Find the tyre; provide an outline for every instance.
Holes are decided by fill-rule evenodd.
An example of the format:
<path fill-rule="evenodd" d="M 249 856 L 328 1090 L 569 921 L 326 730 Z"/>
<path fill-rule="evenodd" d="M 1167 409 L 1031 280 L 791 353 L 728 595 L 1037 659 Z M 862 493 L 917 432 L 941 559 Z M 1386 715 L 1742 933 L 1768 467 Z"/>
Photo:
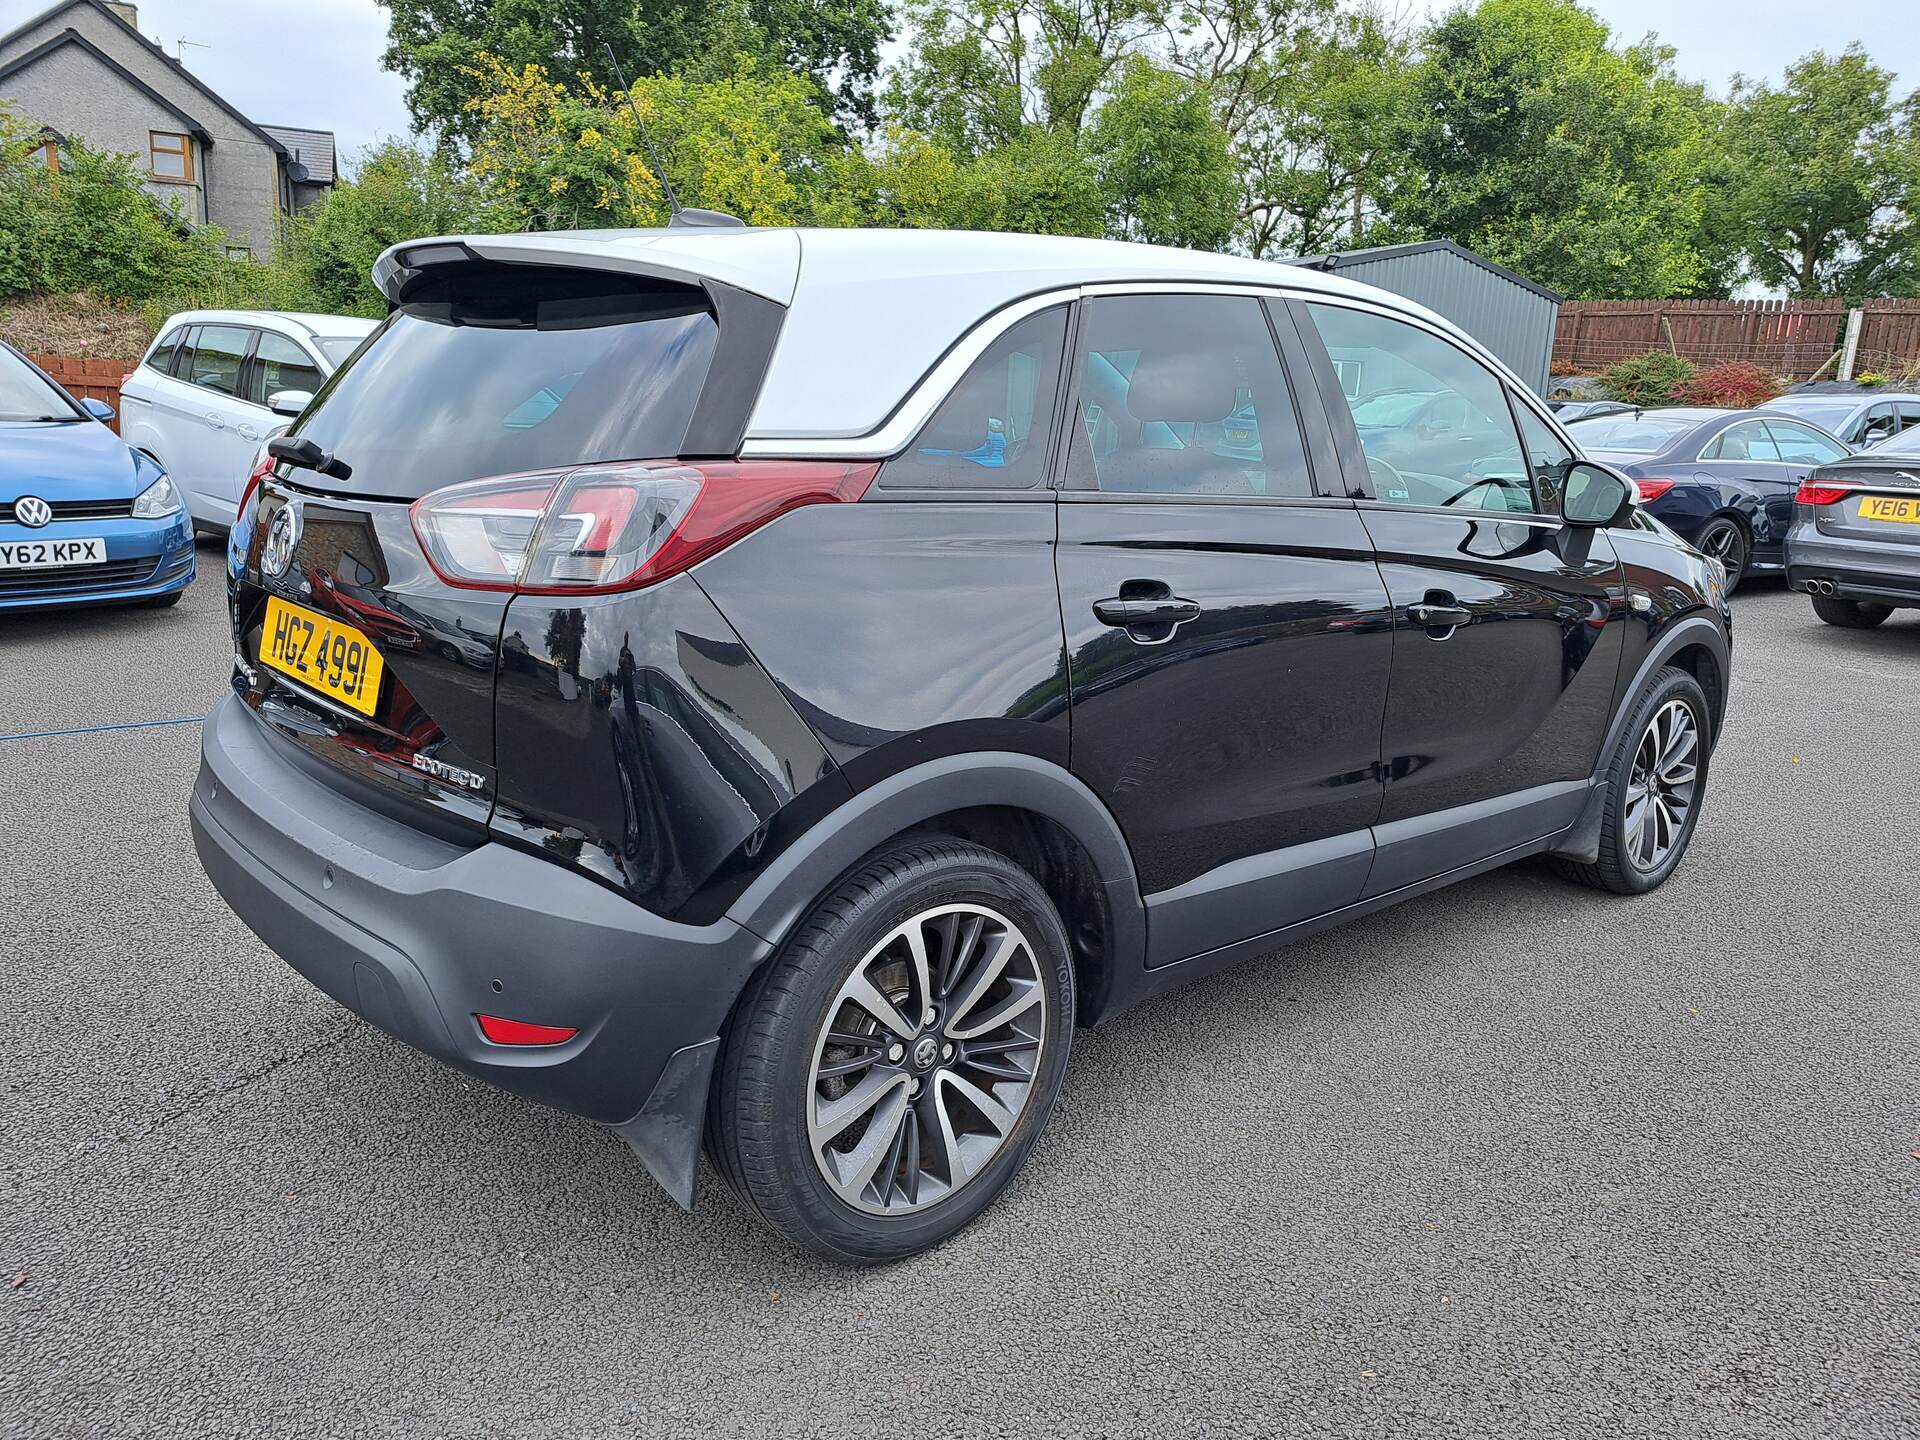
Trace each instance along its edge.
<path fill-rule="evenodd" d="M 1704 792 L 1712 741 L 1710 712 L 1703 689 L 1690 673 L 1670 667 L 1657 672 L 1639 699 L 1609 766 L 1606 781 L 1607 793 L 1596 862 L 1558 861 L 1562 873 L 1580 883 L 1622 894 L 1646 893 L 1664 883 L 1682 859 L 1696 826 Z"/>
<path fill-rule="evenodd" d="M 1721 516 L 1712 520 L 1703 528 L 1695 542 L 1695 548 L 1721 562 L 1726 572 L 1725 594 L 1732 594 L 1742 578 L 1751 549 L 1745 529 L 1738 521 L 1726 516 Z"/>
<path fill-rule="evenodd" d="M 1893 606 L 1857 601 L 1831 596 L 1812 596 L 1811 600 L 1814 613 L 1827 624 L 1850 629 L 1871 629 L 1883 623 L 1892 613 Z"/>
<path fill-rule="evenodd" d="M 728 1183 L 770 1228 L 801 1246 L 846 1263 L 879 1263 L 923 1251 L 963 1228 L 1004 1190 L 1034 1145 L 1052 1109 L 1068 1059 L 1076 1005 L 1067 934 L 1044 889 L 1006 857 L 964 841 L 935 838 L 901 844 L 870 859 L 822 899 L 747 990 L 723 1039 L 709 1102 L 708 1153 Z"/>

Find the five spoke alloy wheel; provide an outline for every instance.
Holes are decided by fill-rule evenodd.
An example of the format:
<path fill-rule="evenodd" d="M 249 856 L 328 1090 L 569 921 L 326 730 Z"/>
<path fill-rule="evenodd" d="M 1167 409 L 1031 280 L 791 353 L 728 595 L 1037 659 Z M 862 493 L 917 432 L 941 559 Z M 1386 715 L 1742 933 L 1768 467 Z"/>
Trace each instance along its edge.
<path fill-rule="evenodd" d="M 1641 735 L 1632 762 L 1627 791 L 1625 823 L 1628 859 L 1641 872 L 1658 871 L 1684 835 L 1694 804 L 1700 772 L 1701 738 L 1692 707 L 1683 699 L 1673 697 L 1657 709 Z"/>
<path fill-rule="evenodd" d="M 807 1101 L 808 1146 L 823 1178 L 844 1203 L 867 1214 L 894 1217 L 936 1204 L 970 1183 L 1005 1145 L 1032 1093 L 1047 1041 L 1047 997 L 1035 948 L 1014 920 L 987 905 L 970 901 L 932 906 L 898 923 L 854 965 L 832 1003 L 814 1045 Z"/>

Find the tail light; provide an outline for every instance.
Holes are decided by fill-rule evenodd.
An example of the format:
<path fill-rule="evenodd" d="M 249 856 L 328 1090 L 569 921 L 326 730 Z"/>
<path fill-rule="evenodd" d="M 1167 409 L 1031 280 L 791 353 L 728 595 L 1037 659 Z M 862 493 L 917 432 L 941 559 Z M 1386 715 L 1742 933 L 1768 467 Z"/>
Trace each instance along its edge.
<path fill-rule="evenodd" d="M 268 454 L 264 442 L 256 454 L 254 464 L 244 487 L 236 514 L 236 520 L 244 520 L 248 513 L 255 495 L 264 480 L 272 471 L 276 463 L 272 456 Z"/>
<path fill-rule="evenodd" d="M 1643 477 L 1634 479 L 1638 503 L 1645 504 L 1657 499 L 1670 491 L 1676 482 L 1671 478 L 1659 478 Z"/>
<path fill-rule="evenodd" d="M 456 587 L 544 595 L 587 595 L 641 588 L 682 572 L 788 511 L 811 504 L 858 501 L 878 472 L 878 462 L 749 460 L 710 462 L 630 462 L 467 482 L 433 492 L 411 505 L 413 527 L 429 563 L 441 580 Z"/>
<path fill-rule="evenodd" d="M 1828 483 L 1809 479 L 1801 481 L 1795 495 L 1795 503 L 1816 506 L 1834 505 L 1854 492 L 1851 486 Z"/>

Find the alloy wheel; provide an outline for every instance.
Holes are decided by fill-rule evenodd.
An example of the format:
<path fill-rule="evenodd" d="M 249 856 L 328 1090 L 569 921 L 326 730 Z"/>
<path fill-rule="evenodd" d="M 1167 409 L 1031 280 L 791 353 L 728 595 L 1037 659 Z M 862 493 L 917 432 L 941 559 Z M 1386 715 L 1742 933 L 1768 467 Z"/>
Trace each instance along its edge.
<path fill-rule="evenodd" d="M 1732 522 L 1723 520 L 1709 527 L 1701 536 L 1698 549 L 1721 563 L 1729 592 L 1738 583 L 1744 571 L 1746 552 L 1745 540 L 1739 527 Z"/>
<path fill-rule="evenodd" d="M 822 1176 L 842 1201 L 866 1213 L 893 1216 L 935 1205 L 977 1177 L 1011 1136 L 1032 1091 L 1046 1037 L 1046 991 L 1033 945 L 1008 917 L 981 904 L 963 903 L 932 907 L 896 925 L 851 971 L 832 1003 L 814 1048 L 807 1100 L 808 1143 Z"/>
<path fill-rule="evenodd" d="M 1681 698 L 1665 702 L 1650 720 L 1636 748 L 1629 779 L 1624 825 L 1627 856 L 1642 874 L 1658 870 L 1681 840 L 1694 806 L 1699 777 L 1700 731 L 1692 708 Z"/>

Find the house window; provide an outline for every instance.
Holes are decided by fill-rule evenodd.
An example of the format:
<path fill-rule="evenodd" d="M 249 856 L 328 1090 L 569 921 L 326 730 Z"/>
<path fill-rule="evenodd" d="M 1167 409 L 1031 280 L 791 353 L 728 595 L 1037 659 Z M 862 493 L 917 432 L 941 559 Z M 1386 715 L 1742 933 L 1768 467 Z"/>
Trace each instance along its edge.
<path fill-rule="evenodd" d="M 189 182 L 193 180 L 192 156 L 189 135 L 165 132 L 150 132 L 150 172 L 153 178 L 166 181 Z"/>
<path fill-rule="evenodd" d="M 251 248 L 244 245 L 227 245 L 225 249 L 226 258 L 233 260 L 250 260 L 254 257 Z"/>
<path fill-rule="evenodd" d="M 58 172 L 60 168 L 59 157 L 59 142 L 50 140 L 31 153 L 51 171 Z"/>

